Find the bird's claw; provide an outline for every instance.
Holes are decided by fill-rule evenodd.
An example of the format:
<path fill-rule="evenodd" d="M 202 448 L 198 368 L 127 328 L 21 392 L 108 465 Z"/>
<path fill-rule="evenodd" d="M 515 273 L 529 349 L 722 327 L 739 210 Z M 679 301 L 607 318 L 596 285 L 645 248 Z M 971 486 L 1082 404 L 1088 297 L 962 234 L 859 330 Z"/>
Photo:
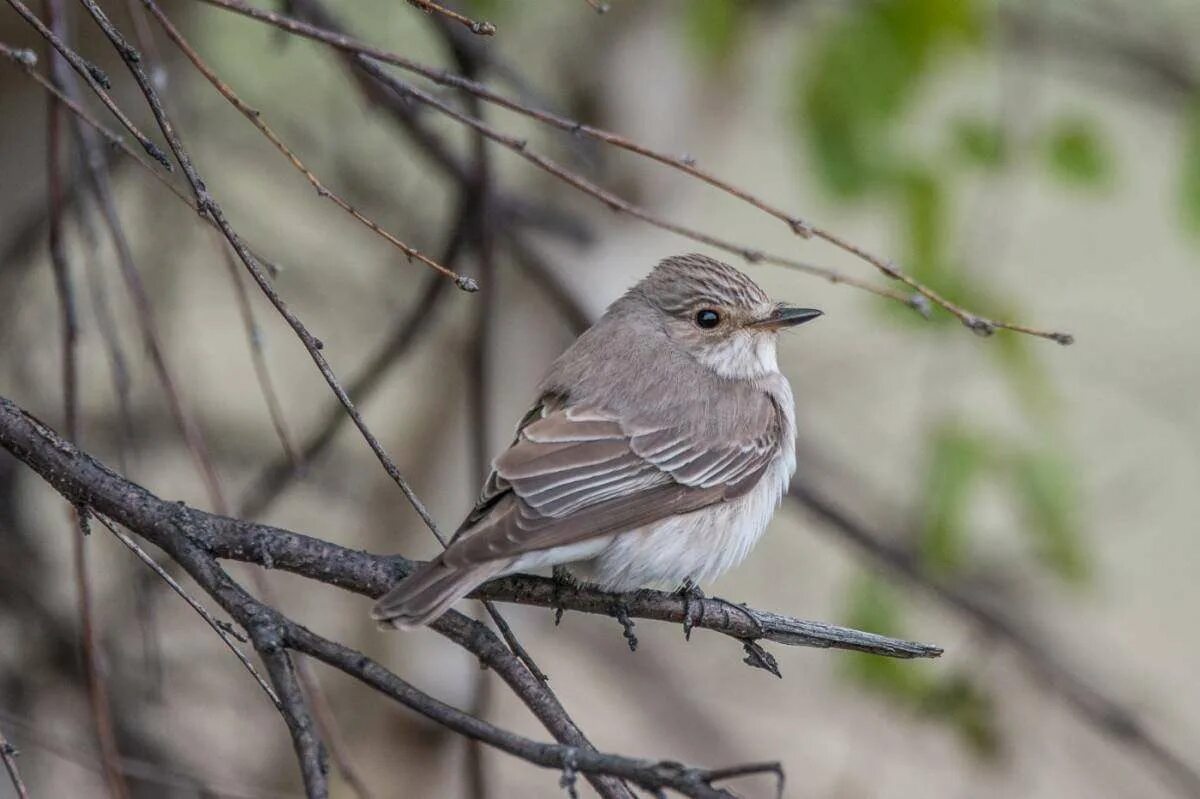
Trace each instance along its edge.
<path fill-rule="evenodd" d="M 627 642 L 631 651 L 636 652 L 638 644 L 638 639 L 634 631 L 634 623 L 629 615 L 627 602 L 624 594 L 616 595 L 613 610 L 613 615 L 623 627 L 623 635 Z"/>
<path fill-rule="evenodd" d="M 705 593 L 688 577 L 676 592 L 676 595 L 682 598 L 684 603 L 684 611 L 683 628 L 685 636 L 685 640 L 690 641 L 690 636 L 696 622 L 692 619 L 692 603 L 700 601 L 698 622 L 703 623 L 704 617 L 704 606 L 703 602 L 706 598 Z"/>
<path fill-rule="evenodd" d="M 556 627 L 560 625 L 565 609 L 561 603 L 561 592 L 565 589 L 575 588 L 576 580 L 567 567 L 562 565 L 555 565 L 552 570 L 553 589 L 552 594 L 552 606 L 555 612 L 554 622 Z"/>

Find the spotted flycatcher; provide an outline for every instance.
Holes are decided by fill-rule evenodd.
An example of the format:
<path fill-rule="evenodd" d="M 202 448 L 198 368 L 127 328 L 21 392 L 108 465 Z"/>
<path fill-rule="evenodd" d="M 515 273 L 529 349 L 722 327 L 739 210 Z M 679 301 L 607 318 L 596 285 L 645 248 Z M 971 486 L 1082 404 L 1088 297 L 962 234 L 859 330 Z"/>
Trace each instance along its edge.
<path fill-rule="evenodd" d="M 667 258 L 616 302 L 555 361 L 540 384 L 536 402 L 519 424 L 514 442 L 496 460 L 479 499 L 445 551 L 402 581 L 375 605 L 373 618 L 402 629 L 432 622 L 473 589 L 492 577 L 554 565 L 572 564 L 572 571 L 610 591 L 626 591 L 654 583 L 697 584 L 714 579 L 742 560 L 764 532 L 795 469 L 793 394 L 775 359 L 778 330 L 815 319 L 821 312 L 772 302 L 750 278 L 728 265 L 699 254 Z"/>

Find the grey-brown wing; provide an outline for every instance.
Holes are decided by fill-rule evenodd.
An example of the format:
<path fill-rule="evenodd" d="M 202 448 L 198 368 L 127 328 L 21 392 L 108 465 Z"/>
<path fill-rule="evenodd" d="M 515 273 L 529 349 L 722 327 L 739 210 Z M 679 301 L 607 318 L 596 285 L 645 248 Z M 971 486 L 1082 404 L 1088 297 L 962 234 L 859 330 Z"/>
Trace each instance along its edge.
<path fill-rule="evenodd" d="M 543 403 L 525 419 L 512 446 L 499 457 L 479 503 L 463 525 L 445 558 L 447 565 L 465 565 L 545 549 L 634 528 L 740 496 L 753 487 L 779 450 L 782 427 L 779 409 L 767 395 L 755 393 L 736 405 L 737 423 L 724 427 L 741 433 L 730 434 L 711 424 L 687 423 L 668 413 L 657 419 L 622 420 L 602 409 L 557 406 L 552 402 Z"/>

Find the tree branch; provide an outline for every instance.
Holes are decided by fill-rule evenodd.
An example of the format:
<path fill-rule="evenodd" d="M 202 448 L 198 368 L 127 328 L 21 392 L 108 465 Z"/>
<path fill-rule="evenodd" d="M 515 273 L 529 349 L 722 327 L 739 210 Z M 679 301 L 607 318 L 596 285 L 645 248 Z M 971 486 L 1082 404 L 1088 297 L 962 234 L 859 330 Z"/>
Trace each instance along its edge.
<path fill-rule="evenodd" d="M 651 790 L 670 788 L 694 797 L 733 797 L 711 783 L 729 776 L 763 771 L 778 772 L 778 763 L 711 771 L 596 752 L 588 745 L 543 744 L 509 733 L 424 695 L 360 653 L 316 636 L 250 596 L 217 564 L 216 557 L 226 557 L 285 568 L 330 584 L 376 596 L 386 590 L 396 572 L 410 569 L 413 563 L 355 552 L 299 534 L 210 514 L 163 500 L 103 466 L 7 399 L 0 398 L 0 444 L 73 502 L 86 504 L 154 543 L 180 564 L 251 636 L 266 661 L 277 692 L 292 709 L 286 715 L 301 761 L 310 798 L 324 796 L 323 760 L 292 681 L 290 668 L 275 656 L 288 648 L 321 659 L 456 731 L 485 742 L 535 764 L 559 770 L 622 778 Z M 488 665 L 515 664 L 530 683 L 541 685 L 485 626 L 452 611 L 433 626 L 445 635 L 473 644 Z M 543 707 L 546 715 L 561 714 L 561 708 Z M 500 675 L 512 680 L 511 668 Z"/>

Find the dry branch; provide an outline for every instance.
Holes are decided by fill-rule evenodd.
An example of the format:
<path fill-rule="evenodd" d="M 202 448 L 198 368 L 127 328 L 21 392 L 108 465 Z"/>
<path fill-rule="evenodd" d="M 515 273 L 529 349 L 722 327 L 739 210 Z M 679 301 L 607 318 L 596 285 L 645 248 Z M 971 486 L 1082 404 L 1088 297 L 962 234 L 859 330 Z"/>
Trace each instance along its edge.
<path fill-rule="evenodd" d="M 439 84 L 461 89 L 483 100 L 576 135 L 586 136 L 657 162 L 706 183 L 784 222 L 798 236 L 819 238 L 873 266 L 881 274 L 906 286 L 913 294 L 898 293 L 831 270 L 735 243 L 704 232 L 668 221 L 625 200 L 543 156 L 529 151 L 525 141 L 505 134 L 417 88 L 396 80 L 383 71 L 374 74 L 404 97 L 412 98 L 479 132 L 576 189 L 600 201 L 613 210 L 624 213 L 659 228 L 740 256 L 751 263 L 765 262 L 796 269 L 833 282 L 846 284 L 905 303 L 925 313 L 930 303 L 937 305 L 978 334 L 989 335 L 999 328 L 1047 339 L 1065 345 L 1074 342 L 1070 334 L 1039 329 L 1022 324 L 986 318 L 965 309 L 903 271 L 898 265 L 821 226 L 814 225 L 697 166 L 692 158 L 668 154 L 625 137 L 498 94 L 475 80 L 414 61 L 399 54 L 371 46 L 345 34 L 334 25 L 317 25 L 282 14 L 254 7 L 240 0 L 201 0 L 301 36 L 320 41 L 345 52 L 397 66 Z M 297 10 L 320 8 L 317 0 L 305 0 Z"/>
<path fill-rule="evenodd" d="M 321 659 L 452 729 L 545 767 L 624 779 L 653 791 L 667 787 L 693 797 L 732 797 L 711 783 L 730 776 L 778 770 L 777 763 L 712 771 L 600 753 L 587 746 L 542 744 L 507 732 L 431 699 L 357 652 L 313 634 L 251 597 L 219 567 L 217 557 L 279 567 L 326 583 L 373 596 L 384 593 L 396 577 L 414 567 L 409 560 L 371 556 L 296 533 L 210 514 L 162 500 L 100 464 L 8 400 L 0 397 L 0 445 L 39 474 L 68 500 L 91 508 L 125 526 L 163 550 L 180 565 L 248 632 L 267 661 L 277 692 L 294 695 L 286 665 L 276 655 L 290 649 Z M 936 655 L 936 648 L 883 639 L 856 632 L 788 620 L 784 624 L 764 613 L 764 635 L 783 642 L 858 647 L 864 645 L 888 655 Z M 434 626 L 440 632 L 455 637 L 482 657 L 487 665 L 504 667 L 506 658 L 517 665 L 531 682 L 538 682 L 484 626 L 452 611 Z M 321 788 L 319 749 L 297 705 L 289 721 L 312 796 L 324 796 Z M 760 630 L 741 610 L 717 617 L 722 602 L 705 600 L 713 610 L 695 625 L 743 638 Z M 522 601 L 532 602 L 539 590 L 553 591 L 553 581 L 515 576 L 483 590 L 511 583 Z M 646 591 L 645 602 L 631 604 L 630 612 L 658 613 L 656 607 L 673 605 L 681 615 L 685 611 L 682 597 Z M 612 596 L 580 588 L 563 596 L 562 606 L 586 611 L 588 602 Z M 543 711 L 561 716 L 561 708 L 543 707 Z M 500 674 L 511 680 L 512 670 Z M 668 618 L 670 613 L 646 617 Z"/>

